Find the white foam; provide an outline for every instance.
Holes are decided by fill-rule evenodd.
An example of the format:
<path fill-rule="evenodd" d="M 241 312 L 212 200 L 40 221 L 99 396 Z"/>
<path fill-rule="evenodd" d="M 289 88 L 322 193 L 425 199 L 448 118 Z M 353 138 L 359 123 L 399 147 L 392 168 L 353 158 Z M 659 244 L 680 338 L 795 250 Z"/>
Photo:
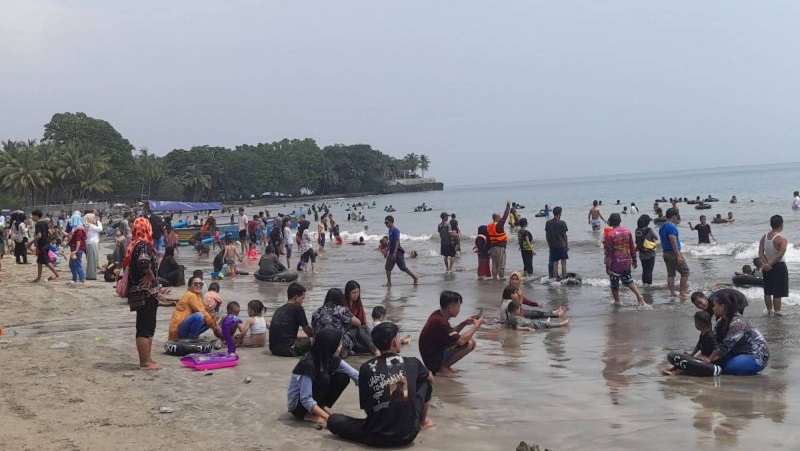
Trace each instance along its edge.
<path fill-rule="evenodd" d="M 728 243 L 705 245 L 698 245 L 684 244 L 683 251 L 691 256 L 701 257 L 724 256 L 732 256 L 737 260 L 751 260 L 758 256 L 758 250 L 759 242 L 753 242 L 747 243 L 741 242 Z M 795 245 L 790 245 L 787 250 L 784 258 L 786 262 L 800 262 L 800 249 Z"/>

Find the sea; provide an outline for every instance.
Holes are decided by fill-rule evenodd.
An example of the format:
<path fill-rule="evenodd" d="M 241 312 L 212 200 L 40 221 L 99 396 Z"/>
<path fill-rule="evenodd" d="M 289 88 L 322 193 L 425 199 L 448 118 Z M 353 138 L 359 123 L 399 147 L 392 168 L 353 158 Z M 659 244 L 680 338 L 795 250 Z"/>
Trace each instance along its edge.
<path fill-rule="evenodd" d="M 458 364 L 460 378 L 436 384 L 435 394 L 442 402 L 465 410 L 461 427 L 492 428 L 491 437 L 474 449 L 492 449 L 492 437 L 529 441 L 557 449 L 792 449 L 791 439 L 800 425 L 798 364 L 800 283 L 800 213 L 791 209 L 794 190 L 800 190 L 800 163 L 552 179 L 531 175 L 531 180 L 476 184 L 445 187 L 444 191 L 323 200 L 340 226 L 344 245 L 329 244 L 319 252 L 315 275 L 304 271 L 298 280 L 310 290 L 304 304 L 309 317 L 323 302 L 327 290 L 357 279 L 368 314 L 375 305 L 385 306 L 389 318 L 413 338 L 405 353 L 418 356 L 416 339 L 429 314 L 437 308 L 441 290 L 456 290 L 464 297 L 462 316 L 484 310 L 487 321 L 477 335 L 477 350 Z M 784 216 L 784 234 L 791 244 L 786 256 L 790 277 L 790 293 L 783 318 L 766 317 L 761 288 L 742 288 L 750 303 L 744 315 L 767 337 L 771 353 L 769 367 L 756 377 L 668 378 L 658 375 L 670 350 L 692 349 L 698 337 L 692 319 L 695 307 L 670 296 L 666 288 L 666 270 L 658 254 L 652 286 L 641 289 L 650 309 L 638 310 L 633 294 L 621 290 L 622 305 L 613 304 L 604 267 L 600 233 L 592 232 L 586 217 L 593 200 L 602 201 L 601 211 L 605 217 L 635 203 L 640 213 L 652 216 L 656 198 L 719 198 L 708 211 L 681 202 L 679 232 L 690 271 L 689 290 L 709 292 L 730 282 L 734 273 L 757 256 L 758 241 L 769 229 L 770 216 L 777 214 Z M 506 200 L 520 204 L 519 215 L 528 219 L 537 253 L 534 257 L 535 275 L 524 280 L 524 294 L 552 308 L 567 306 L 572 323 L 566 328 L 526 334 L 506 330 L 494 323 L 505 282 L 478 280 L 472 245 L 479 226 L 490 222 L 492 213 L 502 213 Z M 582 285 L 572 287 L 547 279 L 546 219 L 533 216 L 546 205 L 562 207 L 570 243 L 569 271 L 582 275 Z M 420 254 L 406 263 L 421 279 L 418 286 L 396 269 L 392 288 L 385 287 L 384 259 L 376 247 L 387 231 L 383 221 L 390 205 L 405 249 Z M 268 307 L 267 317 L 286 300 L 286 284 L 261 283 L 246 275 L 221 281 L 223 299 L 243 302 L 260 298 Z M 463 235 L 454 273 L 446 275 L 439 249 L 437 226 L 441 212 L 455 213 Z M 716 243 L 701 246 L 687 222 L 698 223 L 700 215 L 726 217 L 732 211 L 736 222 L 711 226 Z M 302 201 L 277 205 L 255 205 L 247 209 L 248 215 L 268 209 L 271 214 L 307 211 L 311 204 Z M 211 270 L 211 259 L 197 256 L 190 248 L 181 248 L 176 258 L 190 269 Z M 522 262 L 513 233 L 505 272 L 522 269 Z M 634 230 L 639 214 L 623 214 L 623 225 Z M 371 207 L 355 207 L 366 221 L 347 221 L 356 203 Z M 245 271 L 255 271 L 255 260 L 244 263 Z M 414 212 L 423 202 L 431 211 Z M 366 246 L 350 245 L 363 236 Z"/>

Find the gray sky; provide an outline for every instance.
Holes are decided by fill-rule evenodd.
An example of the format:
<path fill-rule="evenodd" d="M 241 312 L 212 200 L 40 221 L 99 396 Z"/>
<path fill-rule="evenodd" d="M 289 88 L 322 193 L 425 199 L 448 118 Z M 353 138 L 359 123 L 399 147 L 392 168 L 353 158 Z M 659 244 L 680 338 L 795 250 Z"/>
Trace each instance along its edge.
<path fill-rule="evenodd" d="M 0 139 L 41 138 L 44 125 L 55 112 L 78 111 L 107 120 L 137 147 L 145 147 L 162 155 L 175 148 L 206 144 L 230 146 L 292 138 L 314 137 L 320 145 L 365 143 L 397 157 L 411 152 L 428 154 L 432 161 L 432 175 L 449 184 L 537 179 L 598 173 L 613 174 L 668 169 L 795 161 L 800 137 L 800 52 L 800 2 L 502 1 L 133 1 L 0 0 Z"/>

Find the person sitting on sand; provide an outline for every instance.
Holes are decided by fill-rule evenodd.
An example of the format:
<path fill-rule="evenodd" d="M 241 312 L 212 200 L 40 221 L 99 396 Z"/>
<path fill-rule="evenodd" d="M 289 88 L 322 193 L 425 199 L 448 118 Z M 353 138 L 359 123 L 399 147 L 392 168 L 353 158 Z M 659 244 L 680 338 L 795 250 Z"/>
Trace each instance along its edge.
<path fill-rule="evenodd" d="M 549 320 L 545 321 L 536 321 L 522 316 L 522 307 L 520 303 L 516 301 L 512 301 L 508 304 L 507 311 L 508 322 L 506 323 L 509 328 L 520 331 L 534 331 L 544 329 L 563 327 L 569 325 L 570 320 L 566 319 L 557 323 L 551 323 Z"/>
<path fill-rule="evenodd" d="M 219 312 L 219 308 L 223 302 L 222 298 L 219 294 L 220 286 L 217 282 L 213 282 L 209 285 L 207 293 L 203 296 L 203 303 L 206 309 L 209 313 L 216 314 Z"/>
<path fill-rule="evenodd" d="M 327 293 L 323 305 L 312 314 L 312 327 L 315 334 L 326 328 L 333 328 L 343 332 L 341 358 L 346 358 L 351 355 L 359 353 L 370 353 L 376 356 L 380 354 L 370 338 L 366 326 L 362 324 L 358 317 L 352 314 L 345 305 L 345 296 L 343 291 L 337 288 L 330 288 Z"/>
<path fill-rule="evenodd" d="M 275 310 L 269 330 L 269 348 L 271 353 L 276 356 L 293 357 L 301 356 L 311 348 L 311 338 L 314 334 L 313 329 L 309 326 L 303 304 L 306 294 L 306 288 L 301 284 L 294 282 L 287 289 L 287 303 Z M 297 329 L 302 329 L 305 335 L 299 337 Z"/>
<path fill-rule="evenodd" d="M 173 246 L 166 246 L 164 256 L 161 261 L 158 268 L 158 278 L 161 285 L 165 287 L 176 287 L 184 285 L 184 266 L 180 265 L 174 257 L 175 249 Z"/>
<path fill-rule="evenodd" d="M 687 354 L 691 357 L 697 357 L 697 353 L 700 352 L 701 357 L 709 357 L 717 347 L 717 343 L 712 330 L 712 315 L 705 311 L 697 311 L 694 316 L 694 323 L 695 327 L 700 333 L 697 344 L 692 352 Z M 685 373 L 680 367 L 674 366 L 668 370 L 663 370 L 662 374 L 666 376 L 673 375 L 680 375 Z"/>
<path fill-rule="evenodd" d="M 237 345 L 244 347 L 264 347 L 266 344 L 267 331 L 270 325 L 264 316 L 266 308 L 260 300 L 252 300 L 248 302 L 248 317 L 240 329 L 240 334 L 237 338 Z"/>
<path fill-rule="evenodd" d="M 762 334 L 737 312 L 737 306 L 734 299 L 728 296 L 713 296 L 713 310 L 717 320 L 714 330 L 715 338 L 719 346 L 707 357 L 702 360 L 707 363 L 714 363 L 722 367 L 722 374 L 739 375 L 755 375 L 764 369 L 768 363 L 769 357 L 769 351 L 767 343 Z"/>
<path fill-rule="evenodd" d="M 417 358 L 400 356 L 401 344 L 398 327 L 391 323 L 382 323 L 373 330 L 372 338 L 380 350 L 380 355 L 362 364 L 359 371 L 359 392 L 360 404 L 366 414 L 366 419 L 358 419 L 340 414 L 331 414 L 326 425 L 332 433 L 341 437 L 373 447 L 403 447 L 412 443 L 421 429 L 431 428 L 436 424 L 427 417 L 432 393 L 433 375 Z"/>
<path fill-rule="evenodd" d="M 202 278 L 193 276 L 189 281 L 188 286 L 188 290 L 178 302 L 173 311 L 169 327 L 169 340 L 188 339 L 196 339 L 204 332 L 210 328 L 218 338 L 223 339 L 222 333 L 215 319 L 205 308 L 200 295 L 203 285 Z"/>
<path fill-rule="evenodd" d="M 523 305 L 523 301 L 521 299 L 519 294 L 512 285 L 509 285 L 504 288 L 502 299 L 499 310 L 499 317 L 498 321 L 502 323 L 508 323 L 508 306 L 510 303 L 515 301 Z M 520 314 L 529 319 L 554 318 L 563 317 L 566 313 L 566 308 L 563 306 L 549 312 L 540 309 L 523 306 Z"/>
<path fill-rule="evenodd" d="M 332 407 L 349 384 L 350 379 L 359 385 L 359 373 L 346 362 L 340 358 L 342 334 L 340 330 L 329 328 L 320 331 L 310 349 L 300 360 L 293 370 L 288 389 L 288 410 L 295 418 L 315 423 L 324 427 L 330 415 L 327 409 Z"/>
<path fill-rule="evenodd" d="M 368 327 L 370 334 L 375 327 L 384 322 L 386 322 L 386 309 L 382 306 L 375 306 L 372 311 L 371 315 L 372 321 Z M 401 337 L 401 345 L 408 345 L 411 341 L 411 335 L 407 334 L 403 337 Z"/>
<path fill-rule="evenodd" d="M 420 333 L 419 340 L 419 346 L 420 354 L 427 368 L 435 375 L 440 375 L 446 377 L 454 377 L 456 373 L 451 367 L 475 349 L 476 343 L 473 337 L 482 324 L 482 319 L 477 315 L 470 316 L 453 328 L 449 322 L 450 318 L 454 318 L 459 314 L 463 300 L 459 293 L 452 291 L 443 291 L 440 296 L 440 308 L 432 313 Z M 472 325 L 471 329 L 462 335 L 460 333 L 467 325 Z"/>

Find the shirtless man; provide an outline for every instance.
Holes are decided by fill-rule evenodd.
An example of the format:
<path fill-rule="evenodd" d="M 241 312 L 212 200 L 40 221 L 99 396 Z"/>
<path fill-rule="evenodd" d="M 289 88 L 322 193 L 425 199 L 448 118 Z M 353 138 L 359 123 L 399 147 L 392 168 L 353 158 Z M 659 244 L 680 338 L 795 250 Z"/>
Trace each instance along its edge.
<path fill-rule="evenodd" d="M 230 277 L 237 277 L 236 260 L 242 262 L 242 257 L 239 253 L 238 250 L 231 237 L 228 237 L 226 241 L 225 251 L 224 256 L 224 263 L 228 265 L 229 269 L 229 273 Z"/>
<path fill-rule="evenodd" d="M 598 201 L 594 200 L 592 206 L 589 211 L 587 216 L 588 222 L 591 226 L 593 231 L 599 231 L 603 222 L 604 224 L 606 221 L 601 212 L 598 206 Z"/>
<path fill-rule="evenodd" d="M 779 215 L 773 215 L 770 220 L 771 231 L 762 237 L 759 244 L 759 258 L 762 264 L 764 300 L 769 315 L 781 316 L 781 299 L 788 296 L 788 271 L 784 258 L 788 245 L 788 241 L 781 233 L 783 229 L 783 218 Z"/>

